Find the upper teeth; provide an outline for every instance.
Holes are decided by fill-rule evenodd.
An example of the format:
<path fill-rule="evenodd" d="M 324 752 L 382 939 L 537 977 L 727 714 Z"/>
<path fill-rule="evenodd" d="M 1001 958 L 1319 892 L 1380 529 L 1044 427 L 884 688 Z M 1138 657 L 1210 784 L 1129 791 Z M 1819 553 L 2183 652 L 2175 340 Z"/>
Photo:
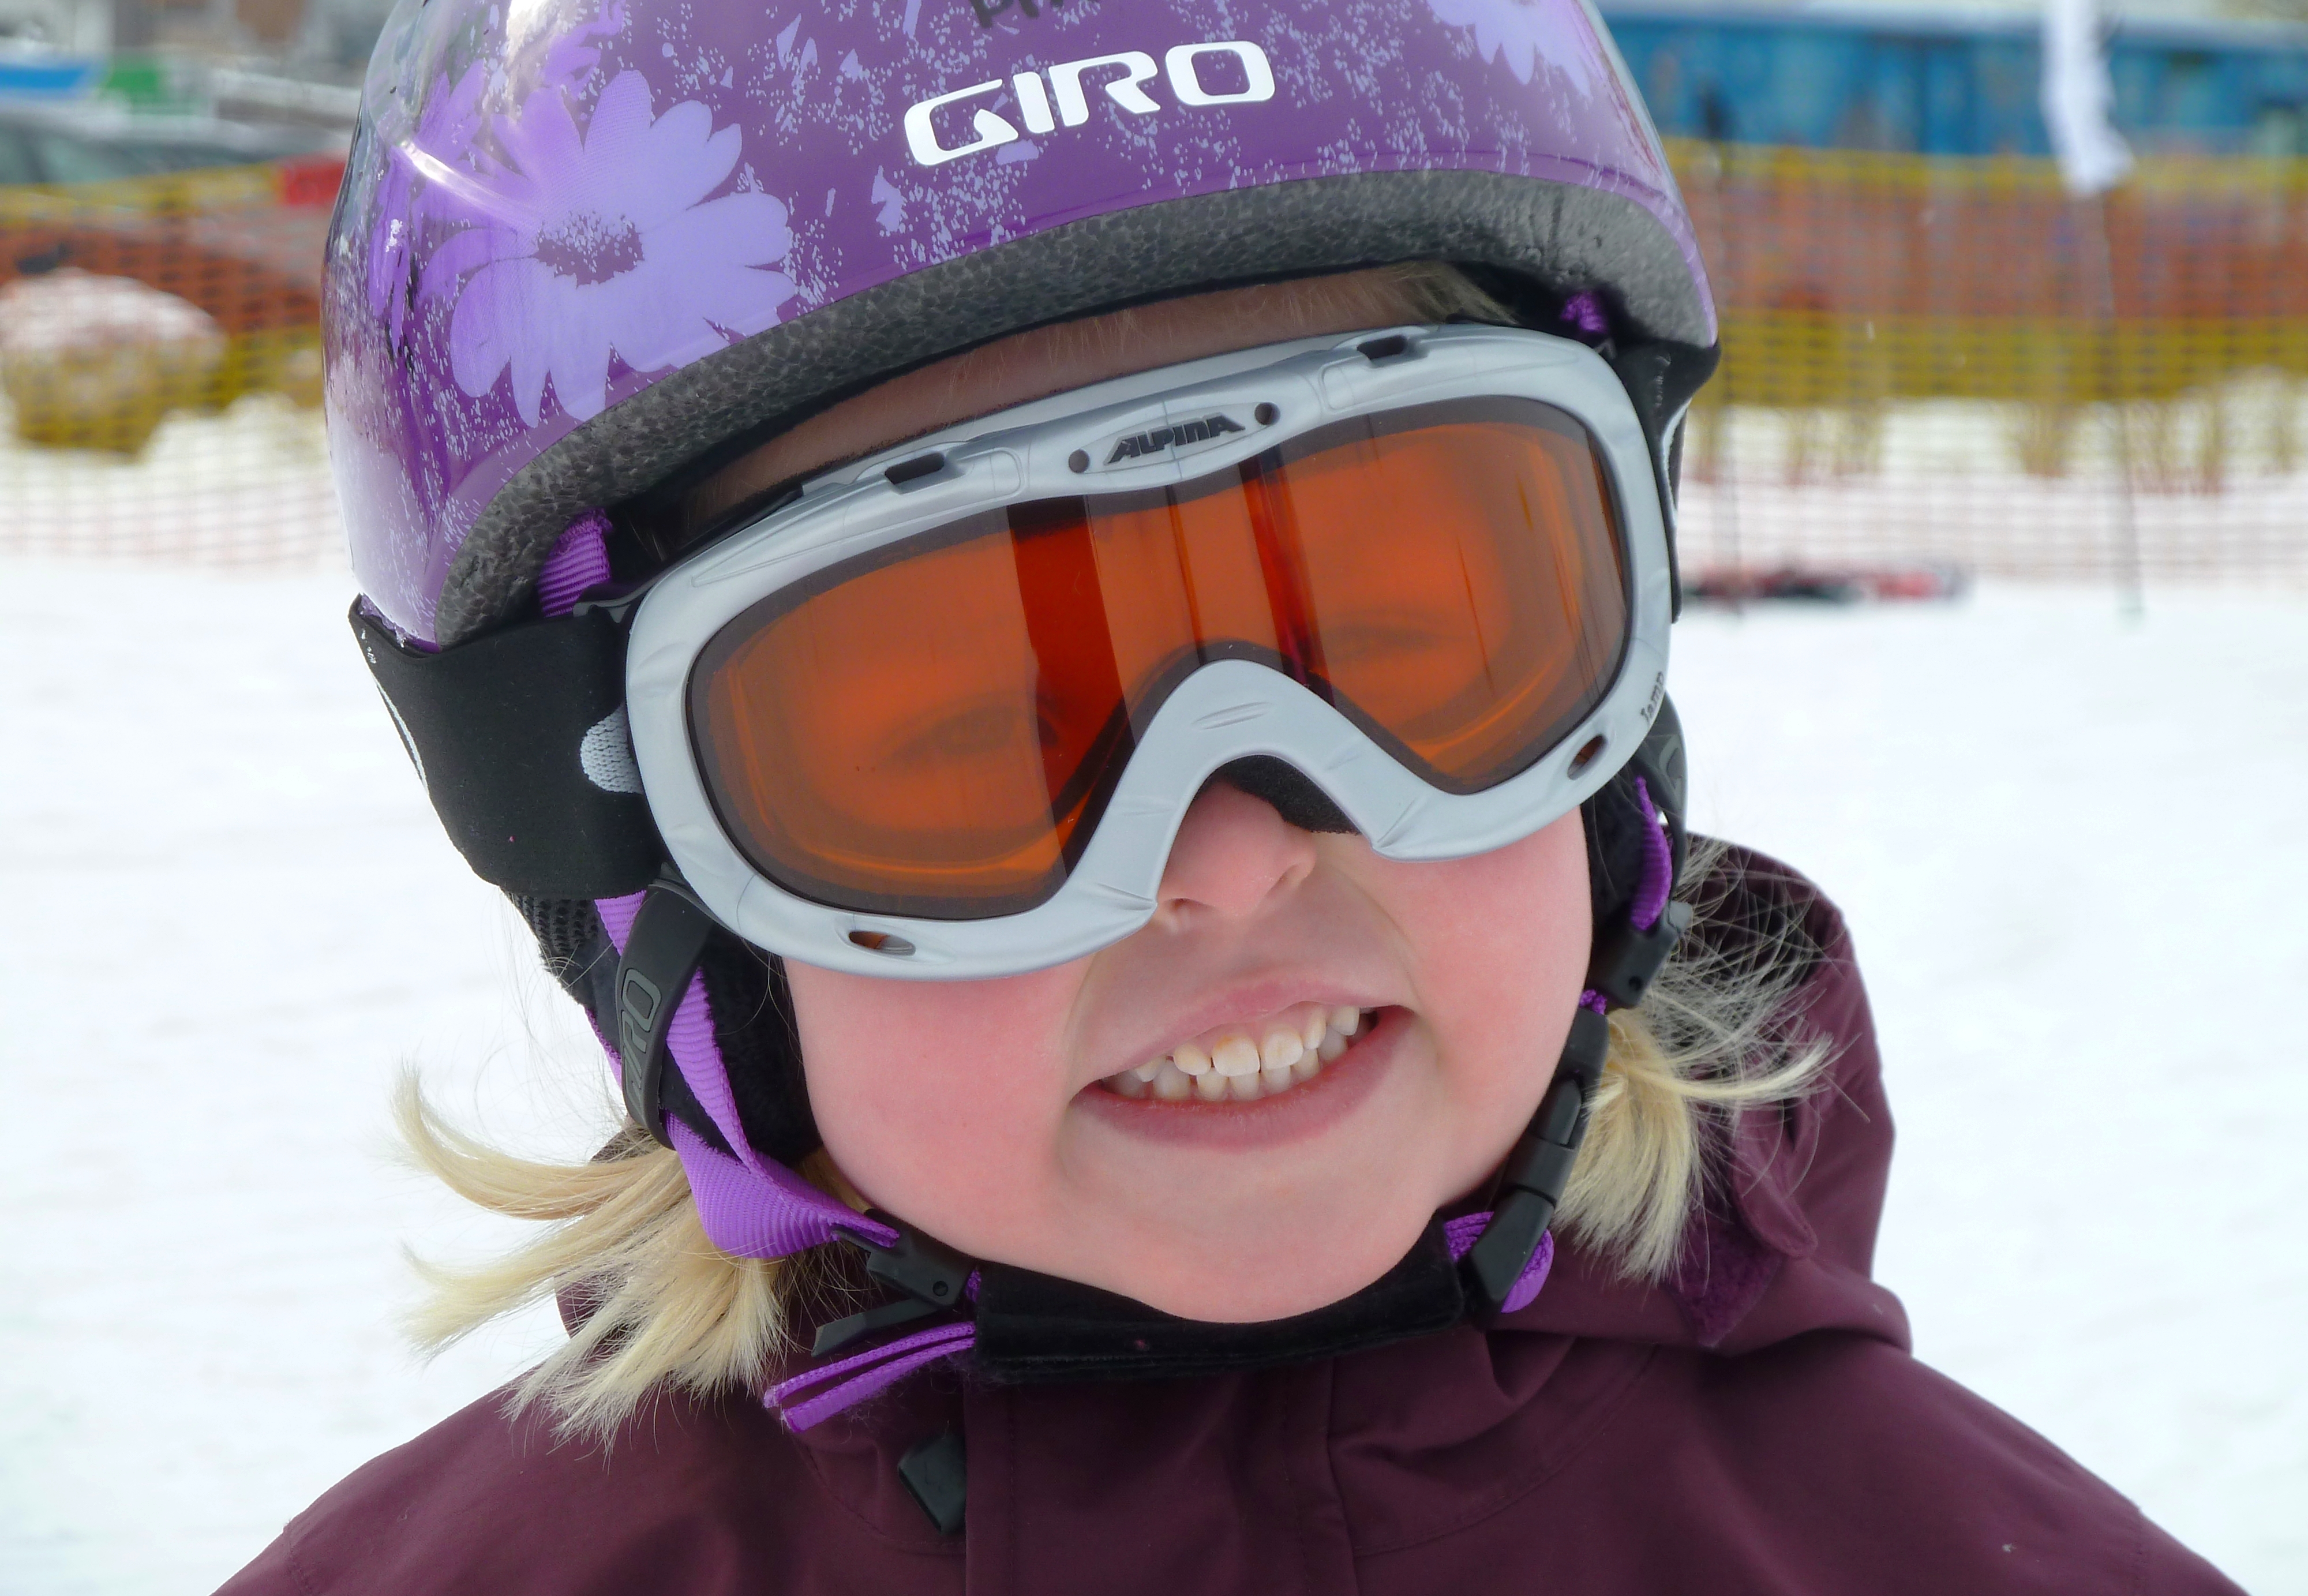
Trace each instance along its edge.
<path fill-rule="evenodd" d="M 1103 1085 L 1124 1097 L 1171 1100 L 1246 1100 L 1279 1092 L 1313 1078 L 1343 1053 L 1365 1023 L 1365 1012 L 1352 1006 L 1328 1007 L 1312 1003 L 1295 1005 L 1253 1025 L 1228 1024 L 1180 1043 L 1171 1052 L 1105 1079 Z"/>

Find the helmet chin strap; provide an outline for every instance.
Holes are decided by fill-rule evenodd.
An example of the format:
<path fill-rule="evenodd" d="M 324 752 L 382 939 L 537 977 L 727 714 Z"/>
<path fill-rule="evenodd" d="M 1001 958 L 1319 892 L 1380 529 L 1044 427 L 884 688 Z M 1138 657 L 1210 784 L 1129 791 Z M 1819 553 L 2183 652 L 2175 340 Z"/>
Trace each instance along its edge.
<path fill-rule="evenodd" d="M 1529 1299 L 1518 1298 L 1519 1285 L 1550 1228 L 1588 1127 L 1590 1106 L 1608 1052 L 1608 1011 L 1637 1005 L 1691 922 L 1690 906 L 1669 900 L 1676 869 L 1672 843 L 1649 794 L 1648 776 L 1638 776 L 1633 784 L 1644 822 L 1645 873 L 1626 918 L 1598 939 L 1589 973 L 1557 1068 L 1538 1109 L 1494 1182 L 1490 1220 L 1462 1261 L 1471 1298 L 1494 1310 L 1512 1311 Z"/>
<path fill-rule="evenodd" d="M 696 971 L 710 937 L 721 934 L 676 876 L 664 875 L 643 893 L 599 905 L 619 956 L 613 1014 L 602 1016 L 633 1117 L 683 1156 L 709 1237 L 732 1255 L 771 1258 L 839 1238 L 864 1254 L 866 1272 L 891 1290 L 891 1300 L 820 1327 L 812 1355 L 839 1358 L 771 1389 L 766 1399 L 796 1428 L 805 1428 L 867 1398 L 926 1364 L 968 1352 L 982 1374 L 1006 1382 L 1141 1378 L 1221 1372 L 1329 1357 L 1442 1330 L 1472 1316 L 1517 1311 L 1537 1296 L 1554 1254 L 1550 1228 L 1581 1145 L 1609 1046 L 1608 1012 L 1639 1004 L 1692 919 L 1689 906 L 1671 901 L 1681 850 L 1682 746 L 1671 707 L 1666 704 L 1632 765 L 1632 795 L 1641 815 L 1641 876 L 1624 909 L 1598 938 L 1569 1033 L 1541 1103 L 1493 1181 L 1486 1211 L 1438 1221 L 1394 1271 L 1348 1298 L 1305 1315 L 1260 1324 L 1209 1324 L 1178 1318 L 1108 1292 L 1002 1264 L 981 1264 L 889 1215 L 857 1215 L 749 1146 L 728 1097 Z M 682 1083 L 728 1151 L 666 1109 L 667 1062 L 685 1067 Z M 924 1319 L 968 1311 L 970 1315 L 840 1358 L 861 1342 Z"/>

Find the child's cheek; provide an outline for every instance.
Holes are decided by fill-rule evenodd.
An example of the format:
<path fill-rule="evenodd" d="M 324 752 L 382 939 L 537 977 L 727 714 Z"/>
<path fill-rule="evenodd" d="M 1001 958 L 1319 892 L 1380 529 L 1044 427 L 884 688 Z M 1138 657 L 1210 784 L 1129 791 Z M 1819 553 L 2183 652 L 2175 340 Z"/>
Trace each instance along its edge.
<path fill-rule="evenodd" d="M 1576 811 L 1529 837 L 1486 854 L 1457 860 L 1408 865 L 1373 860 L 1385 875 L 1378 888 L 1409 949 L 1421 1016 L 1434 1031 L 1440 1087 L 1480 1126 L 1496 1125 L 1494 1132 L 1472 1136 L 1477 1158 L 1494 1157 L 1511 1143 L 1544 1089 L 1567 1030 L 1592 944 L 1582 823 Z"/>
<path fill-rule="evenodd" d="M 1025 975 L 986 981 L 914 982 L 861 977 L 792 963 L 788 969 L 812 1107 L 828 1151 L 848 1178 L 876 1204 L 898 1212 L 923 1212 L 931 1200 L 943 1209 L 965 1193 L 969 1206 L 1010 1212 L 1030 1203 L 1047 1174 L 1055 1124 L 1066 1101 L 1062 1040 L 1083 967 L 1077 962 Z"/>

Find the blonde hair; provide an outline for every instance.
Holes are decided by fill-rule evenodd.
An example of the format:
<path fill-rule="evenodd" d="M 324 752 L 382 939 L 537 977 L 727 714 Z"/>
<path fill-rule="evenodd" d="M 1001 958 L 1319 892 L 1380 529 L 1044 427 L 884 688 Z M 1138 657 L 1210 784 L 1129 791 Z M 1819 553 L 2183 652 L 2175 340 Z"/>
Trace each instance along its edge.
<path fill-rule="evenodd" d="M 594 1160 L 577 1166 L 523 1159 L 490 1145 L 447 1122 L 408 1074 L 398 1084 L 393 1110 L 412 1159 L 468 1200 L 495 1212 L 550 1226 L 538 1239 L 495 1263 L 460 1270 L 416 1262 L 430 1294 L 409 1324 L 419 1348 L 434 1352 L 501 1316 L 549 1297 L 567 1296 L 584 1310 L 569 1340 L 512 1386 L 512 1411 L 543 1405 L 564 1432 L 605 1439 L 653 1395 L 670 1389 L 702 1395 L 752 1385 L 842 1293 L 825 1248 L 782 1260 L 736 1258 L 718 1251 L 705 1237 L 678 1157 L 629 1125 Z M 1610 1047 L 1584 1144 L 1555 1222 L 1569 1239 L 1634 1281 L 1657 1281 L 1674 1270 L 1691 1212 L 1703 1197 L 1709 1160 L 1742 1109 L 1788 1100 L 1813 1084 L 1828 1049 L 1820 1042 L 1791 1053 L 1783 1039 L 1790 988 L 1813 952 L 1796 927 L 1734 939 L 1728 947 L 1705 929 L 1741 885 L 1715 843 L 1697 844 L 1685 877 L 1704 882 L 1697 932 L 1686 938 L 1638 1007 L 1612 1016 Z M 857 1206 L 857 1198 L 821 1152 L 801 1166 L 805 1178 Z"/>
<path fill-rule="evenodd" d="M 1605 1068 L 1592 1101 L 1589 1130 L 1557 1213 L 1555 1227 L 1583 1249 L 1610 1261 L 1623 1279 L 1660 1281 L 1675 1270 L 1692 1207 L 1706 1197 L 1705 1177 L 1741 1110 L 1793 1101 L 1813 1087 L 1831 1050 L 1823 1039 L 1794 1048 L 1788 1040 L 1793 990 L 1818 953 L 1792 913 L 1724 934 L 1723 927 L 1749 884 L 1722 842 L 1695 838 L 1682 878 L 1693 884 L 1694 931 L 1685 936 L 1637 1008 L 1614 1013 Z"/>

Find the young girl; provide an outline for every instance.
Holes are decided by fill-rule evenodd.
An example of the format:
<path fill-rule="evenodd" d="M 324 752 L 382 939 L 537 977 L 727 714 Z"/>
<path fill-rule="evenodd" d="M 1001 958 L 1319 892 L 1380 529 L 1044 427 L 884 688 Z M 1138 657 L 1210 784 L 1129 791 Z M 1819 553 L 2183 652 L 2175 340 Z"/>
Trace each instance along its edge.
<path fill-rule="evenodd" d="M 432 1342 L 552 1292 L 571 1339 L 539 1367 L 339 1486 L 229 1585 L 230 1592 L 2222 1591 L 2233 1588 L 2037 1437 L 1909 1359 L 1900 1307 L 1866 1272 L 1890 1143 L 1864 996 L 1834 911 L 1780 866 L 1684 835 L 1684 756 L 1665 688 L 1680 416 L 1715 359 L 1713 306 L 1658 145 L 1605 34 L 1568 0 L 815 3 L 788 13 L 635 0 L 598 10 L 436 0 L 401 10 L 380 47 L 330 257 L 330 418 L 363 594 L 354 627 L 444 824 L 478 873 L 512 893 L 610 1054 L 629 1120 L 584 1167 L 515 1161 L 401 1101 L 418 1154 L 472 1199 L 551 1227 L 501 1267 L 435 1279 Z"/>

